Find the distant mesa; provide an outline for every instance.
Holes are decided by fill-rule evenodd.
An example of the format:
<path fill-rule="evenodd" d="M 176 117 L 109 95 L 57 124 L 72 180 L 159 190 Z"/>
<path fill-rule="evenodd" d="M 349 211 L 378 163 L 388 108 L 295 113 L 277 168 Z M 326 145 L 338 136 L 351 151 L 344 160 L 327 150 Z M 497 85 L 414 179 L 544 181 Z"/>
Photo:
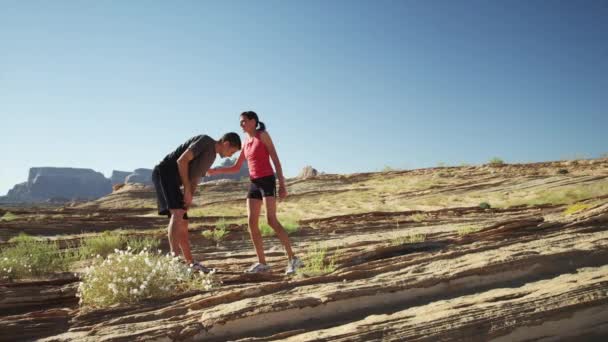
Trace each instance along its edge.
<path fill-rule="evenodd" d="M 60 201 L 83 200 L 95 199 L 106 195 L 112 191 L 112 186 L 110 180 L 104 177 L 104 175 L 91 169 L 71 168 L 49 167 L 35 167 L 30 169 L 27 181 L 16 185 L 8 192 L 7 196 L 0 197 L 0 202 L 27 203 L 56 203 Z"/>
<path fill-rule="evenodd" d="M 139 168 L 139 169 L 134 170 L 134 172 L 125 177 L 124 182 L 126 184 L 131 184 L 138 183 L 146 185 L 152 185 L 152 169 Z"/>
<path fill-rule="evenodd" d="M 125 180 L 132 172 L 125 171 L 121 171 L 113 170 L 110 179 L 113 186 L 119 184 L 124 184 Z"/>
<path fill-rule="evenodd" d="M 0 203 L 31 203 L 62 204 L 94 200 L 116 191 L 126 184 L 142 184 L 146 186 L 152 186 L 152 169 L 142 168 L 136 169 L 132 172 L 114 170 L 108 179 L 101 173 L 91 169 L 60 167 L 34 167 L 30 168 L 27 181 L 15 185 L 6 196 L 0 196 Z M 239 180 L 249 174 L 246 162 L 238 174 L 225 174 L 208 177 L 204 177 L 203 181 L 226 179 Z M 220 167 L 230 166 L 236 161 L 233 159 L 225 159 Z"/>

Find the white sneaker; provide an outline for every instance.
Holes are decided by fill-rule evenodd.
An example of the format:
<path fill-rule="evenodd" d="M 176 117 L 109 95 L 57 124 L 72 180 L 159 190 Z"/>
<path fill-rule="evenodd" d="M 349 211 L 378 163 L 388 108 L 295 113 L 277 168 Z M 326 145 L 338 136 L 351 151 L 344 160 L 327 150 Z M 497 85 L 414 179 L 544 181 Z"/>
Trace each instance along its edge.
<path fill-rule="evenodd" d="M 304 266 L 303 262 L 297 257 L 293 257 L 295 258 L 289 260 L 288 263 L 288 265 L 285 272 L 286 275 L 291 275 L 295 273 L 299 267 L 300 267 Z"/>
<path fill-rule="evenodd" d="M 250 268 L 244 271 L 244 273 L 259 273 L 266 272 L 270 270 L 270 268 L 268 265 L 264 264 L 258 262 L 258 263 L 253 264 Z"/>

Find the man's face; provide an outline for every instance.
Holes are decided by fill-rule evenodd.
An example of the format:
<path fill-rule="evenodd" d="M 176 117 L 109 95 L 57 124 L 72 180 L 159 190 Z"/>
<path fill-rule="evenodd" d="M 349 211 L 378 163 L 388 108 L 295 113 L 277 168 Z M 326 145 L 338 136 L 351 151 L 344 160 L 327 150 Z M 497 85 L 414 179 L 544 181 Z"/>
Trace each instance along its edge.
<path fill-rule="evenodd" d="M 221 152 L 220 154 L 222 158 L 225 158 L 230 157 L 239 150 L 238 149 L 238 148 L 231 146 L 228 142 L 224 142 L 223 145 L 223 151 L 219 151 Z"/>

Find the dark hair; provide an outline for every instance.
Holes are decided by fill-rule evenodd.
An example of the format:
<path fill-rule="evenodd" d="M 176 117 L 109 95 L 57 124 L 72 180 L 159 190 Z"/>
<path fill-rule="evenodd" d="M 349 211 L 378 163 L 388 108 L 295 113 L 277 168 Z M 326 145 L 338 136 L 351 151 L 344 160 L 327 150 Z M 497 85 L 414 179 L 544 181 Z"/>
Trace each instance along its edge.
<path fill-rule="evenodd" d="M 258 115 L 255 112 L 251 111 L 246 111 L 242 113 L 241 116 L 244 116 L 251 120 L 252 119 L 254 119 L 255 120 L 257 125 L 256 127 L 258 131 L 265 131 L 266 129 L 265 125 L 263 122 L 259 121 Z"/>
<path fill-rule="evenodd" d="M 223 142 L 228 141 L 231 146 L 237 148 L 239 151 L 241 148 L 241 141 L 240 137 L 237 133 L 231 132 L 230 132 L 223 135 L 219 142 Z"/>

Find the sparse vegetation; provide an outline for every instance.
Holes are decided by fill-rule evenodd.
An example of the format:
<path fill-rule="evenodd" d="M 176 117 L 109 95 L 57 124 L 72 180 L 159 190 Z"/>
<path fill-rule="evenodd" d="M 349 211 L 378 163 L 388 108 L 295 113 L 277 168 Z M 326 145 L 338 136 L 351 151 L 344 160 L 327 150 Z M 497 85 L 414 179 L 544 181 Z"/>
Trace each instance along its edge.
<path fill-rule="evenodd" d="M 289 235 L 290 235 L 298 231 L 300 227 L 297 219 L 290 217 L 283 218 L 279 218 L 279 221 L 287 233 Z M 274 231 L 267 222 L 262 222 L 260 225 L 260 229 L 262 236 L 266 237 L 275 235 Z"/>
<path fill-rule="evenodd" d="M 502 159 L 497 157 L 494 157 L 490 159 L 488 163 L 491 166 L 501 166 L 505 164 L 505 163 Z"/>
<path fill-rule="evenodd" d="M 59 272 L 68 271 L 69 266 L 75 259 L 74 254 L 68 250 L 61 250 L 56 242 L 52 242 L 47 240 L 40 240 L 27 236 L 23 236 L 16 241 L 16 245 L 2 250 L 0 253 L 0 279 L 15 279 L 41 276 Z"/>
<path fill-rule="evenodd" d="M 581 203 L 576 203 L 569 206 L 564 210 L 563 215 L 568 216 L 566 215 L 571 215 L 591 208 L 591 204 Z"/>
<path fill-rule="evenodd" d="M 315 244 L 308 249 L 306 254 L 303 259 L 304 267 L 300 268 L 297 273 L 304 276 L 317 276 L 333 272 L 336 268 L 336 260 L 340 253 L 338 249 L 336 249 L 331 257 L 328 256 L 328 248 L 319 244 Z"/>
<path fill-rule="evenodd" d="M 95 265 L 87 268 L 82 276 L 82 281 L 79 286 L 77 295 L 80 299 L 80 304 L 84 306 L 97 307 L 107 307 L 119 304 L 130 304 L 149 299 L 155 299 L 168 297 L 178 293 L 193 290 L 206 291 L 218 286 L 213 273 L 207 275 L 192 271 L 188 266 L 181 263 L 178 258 L 170 255 L 162 255 L 145 250 L 135 253 L 129 250 L 109 255 L 103 262 L 99 262 Z"/>
<path fill-rule="evenodd" d="M 481 202 L 478 206 L 480 207 L 478 208 L 485 209 L 491 209 L 491 205 L 487 202 Z"/>
<path fill-rule="evenodd" d="M 150 237 L 128 237 L 125 243 L 127 247 L 130 247 L 133 252 L 136 253 L 140 252 L 144 250 L 152 251 L 157 249 L 160 245 L 160 240 Z"/>
<path fill-rule="evenodd" d="M 461 236 L 465 236 L 469 234 L 477 232 L 483 229 L 481 228 L 483 227 L 471 226 L 463 226 L 465 227 L 460 227 L 458 230 L 458 235 Z"/>
<path fill-rule="evenodd" d="M 0 221 L 3 221 L 7 222 L 12 221 L 18 218 L 18 216 L 10 212 L 6 212 L 3 216 L 0 217 Z"/>
<path fill-rule="evenodd" d="M 412 234 L 409 234 L 405 236 L 401 236 L 393 239 L 391 241 L 391 245 L 396 246 L 407 244 L 420 243 L 425 241 L 426 239 L 426 234 L 416 233 Z"/>
<path fill-rule="evenodd" d="M 566 169 L 560 169 L 556 172 L 561 175 L 567 174 L 570 172 Z"/>
<path fill-rule="evenodd" d="M 88 259 L 99 255 L 104 258 L 111 253 L 113 253 L 115 249 L 122 249 L 123 245 L 126 241 L 122 235 L 118 233 L 109 231 L 106 231 L 101 234 L 81 239 L 79 252 L 81 259 Z"/>
<path fill-rule="evenodd" d="M 9 240 L 9 242 L 14 243 L 26 242 L 30 242 L 37 241 L 38 239 L 25 233 L 21 232 L 19 235 L 12 237 Z"/>
<path fill-rule="evenodd" d="M 218 246 L 222 240 L 223 241 L 228 234 L 228 233 L 227 229 L 228 225 L 224 219 L 221 219 L 216 225 L 214 229 L 212 230 L 203 231 L 202 234 L 205 238 L 214 241 Z"/>
<path fill-rule="evenodd" d="M 414 214 L 409 217 L 412 221 L 417 222 L 421 222 L 426 220 L 430 218 L 430 215 L 429 215 L 425 213 L 417 213 L 415 214 Z"/>

